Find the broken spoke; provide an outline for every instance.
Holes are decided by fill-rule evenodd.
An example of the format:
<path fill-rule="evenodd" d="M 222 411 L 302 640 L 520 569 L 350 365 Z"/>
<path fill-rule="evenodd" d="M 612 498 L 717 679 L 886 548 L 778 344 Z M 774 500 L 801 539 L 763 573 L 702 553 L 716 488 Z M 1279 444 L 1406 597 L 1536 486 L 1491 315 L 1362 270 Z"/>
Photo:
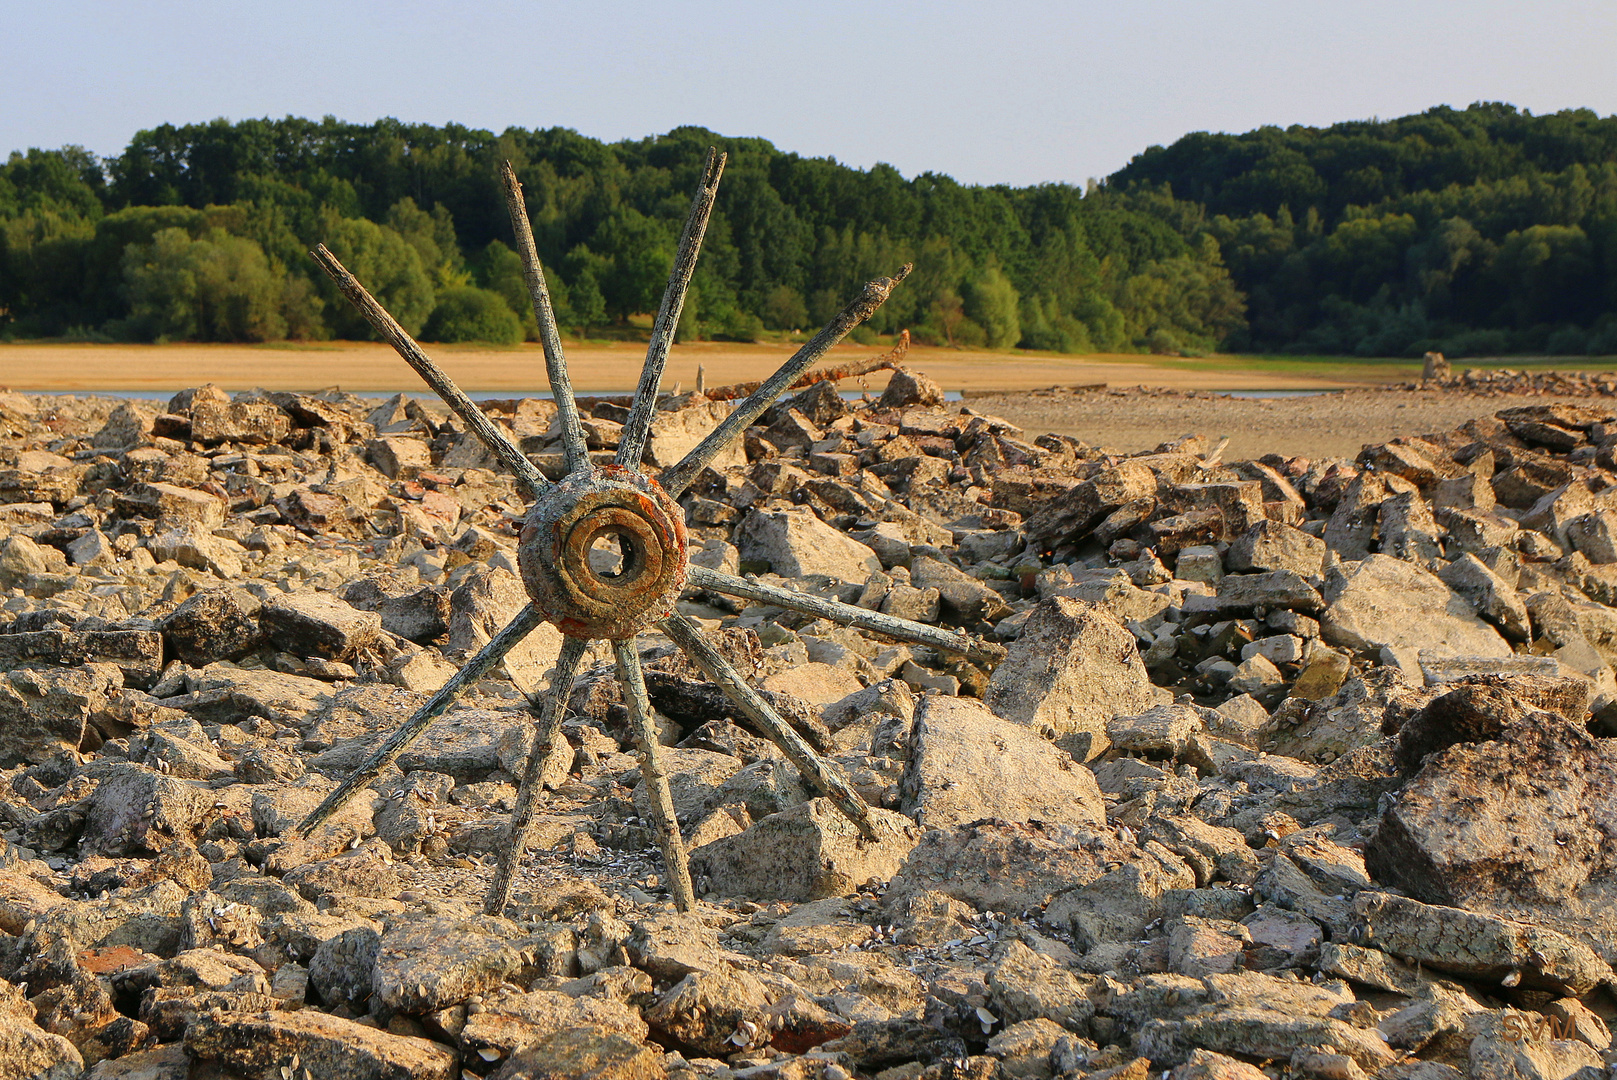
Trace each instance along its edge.
<path fill-rule="evenodd" d="M 527 214 L 521 186 L 510 163 L 506 162 L 502 169 L 502 177 L 518 252 L 523 262 L 525 276 L 545 358 L 548 380 L 560 424 L 566 472 L 571 473 L 588 465 L 586 444 L 548 289 Z"/>

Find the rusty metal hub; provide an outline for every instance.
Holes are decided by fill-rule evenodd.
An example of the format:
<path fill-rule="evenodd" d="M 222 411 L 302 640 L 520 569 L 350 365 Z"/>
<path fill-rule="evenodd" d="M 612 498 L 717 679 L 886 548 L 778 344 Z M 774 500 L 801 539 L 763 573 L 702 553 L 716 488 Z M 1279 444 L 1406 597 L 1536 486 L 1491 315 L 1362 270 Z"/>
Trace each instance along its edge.
<path fill-rule="evenodd" d="M 674 604 L 685 585 L 688 549 L 682 511 L 654 480 L 634 470 L 608 465 L 572 474 L 544 490 L 523 523 L 517 557 L 526 590 L 535 604 L 562 633 L 579 638 L 625 640 L 673 613 Z"/>

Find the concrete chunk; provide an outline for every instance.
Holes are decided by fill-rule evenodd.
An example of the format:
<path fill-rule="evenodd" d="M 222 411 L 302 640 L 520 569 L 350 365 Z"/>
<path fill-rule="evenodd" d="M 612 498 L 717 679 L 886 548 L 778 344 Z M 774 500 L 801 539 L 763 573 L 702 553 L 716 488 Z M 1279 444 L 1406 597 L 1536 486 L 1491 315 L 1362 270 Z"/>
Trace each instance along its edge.
<path fill-rule="evenodd" d="M 922 700 L 912 731 L 909 761 L 901 787 L 900 809 L 926 828 L 947 827 L 989 817 L 1009 821 L 1043 821 L 1081 826 L 1104 825 L 1106 808 L 1093 774 L 1028 727 L 998 718 L 980 703 L 967 699 L 931 695 Z"/>

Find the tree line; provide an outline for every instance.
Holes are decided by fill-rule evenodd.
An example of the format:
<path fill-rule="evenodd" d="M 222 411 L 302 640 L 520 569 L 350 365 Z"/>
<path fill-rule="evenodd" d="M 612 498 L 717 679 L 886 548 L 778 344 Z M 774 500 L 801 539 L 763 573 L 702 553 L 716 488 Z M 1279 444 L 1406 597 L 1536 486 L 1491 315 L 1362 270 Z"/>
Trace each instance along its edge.
<path fill-rule="evenodd" d="M 906 179 L 887 164 L 861 170 L 692 127 L 610 145 L 566 129 L 486 131 L 460 127 L 292 118 L 160 127 L 137 134 L 122 154 L 101 160 L 79 148 L 14 152 L 0 170 L 0 337 L 238 341 L 371 336 L 305 253 L 323 241 L 411 331 L 427 340 L 513 342 L 536 333 L 498 182 L 498 165 L 509 159 L 518 171 L 560 321 L 573 334 L 605 333 L 655 309 L 706 147 L 716 145 L 730 157 L 678 336 L 745 341 L 819 326 L 868 280 L 912 261 L 917 269 L 860 336 L 909 329 L 923 343 L 1064 351 L 1280 351 L 1369 355 L 1617 352 L 1617 120 L 1580 110 L 1539 117 L 1494 103 L 1382 121 L 1187 136 L 1168 147 L 1151 147 L 1102 183 L 970 187 L 933 172 Z"/>
<path fill-rule="evenodd" d="M 912 261 L 917 269 L 863 335 L 909 329 L 921 340 L 955 345 L 1062 350 L 1208 350 L 1243 325 L 1243 304 L 1204 224 L 1161 214 L 1157 197 L 1053 184 L 1027 188 L 965 186 L 935 173 L 906 179 L 888 165 L 862 170 L 780 151 L 762 139 L 729 139 L 695 127 L 611 145 L 564 129 L 484 131 L 460 127 L 289 118 L 161 127 L 139 133 L 122 154 L 102 161 L 78 148 L 14 153 L 0 171 L 0 332 L 16 338 L 65 335 L 145 340 L 251 340 L 370 336 L 305 253 L 323 241 L 410 331 L 430 340 L 516 340 L 536 333 L 498 182 L 499 163 L 511 160 L 521 180 L 560 322 L 575 334 L 612 326 L 655 310 L 706 148 L 715 144 L 730 156 L 679 336 L 740 340 L 820 326 L 870 279 Z"/>
<path fill-rule="evenodd" d="M 1283 129 L 1268 127 L 1240 135 L 1198 133 L 1144 152 L 1107 181 L 1112 188 L 1165 191 L 1199 210 L 1248 306 L 1246 324 L 1224 342 L 1229 349 L 1378 356 L 1417 355 L 1432 348 L 1456 356 L 1526 353 L 1617 354 L 1617 119 L 1579 109 L 1538 116 L 1502 104 L 1486 103 L 1459 110 L 1445 107 L 1398 119 Z"/>

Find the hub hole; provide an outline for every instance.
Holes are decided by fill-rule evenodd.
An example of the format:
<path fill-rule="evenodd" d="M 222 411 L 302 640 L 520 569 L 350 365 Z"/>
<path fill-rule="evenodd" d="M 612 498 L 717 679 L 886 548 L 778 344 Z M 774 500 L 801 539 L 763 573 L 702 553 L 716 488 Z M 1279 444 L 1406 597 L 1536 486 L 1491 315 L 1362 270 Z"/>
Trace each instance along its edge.
<path fill-rule="evenodd" d="M 598 534 L 591 542 L 588 553 L 588 560 L 591 571 L 598 577 L 610 581 L 622 578 L 632 569 L 637 554 L 633 537 L 625 531 L 610 529 Z"/>

